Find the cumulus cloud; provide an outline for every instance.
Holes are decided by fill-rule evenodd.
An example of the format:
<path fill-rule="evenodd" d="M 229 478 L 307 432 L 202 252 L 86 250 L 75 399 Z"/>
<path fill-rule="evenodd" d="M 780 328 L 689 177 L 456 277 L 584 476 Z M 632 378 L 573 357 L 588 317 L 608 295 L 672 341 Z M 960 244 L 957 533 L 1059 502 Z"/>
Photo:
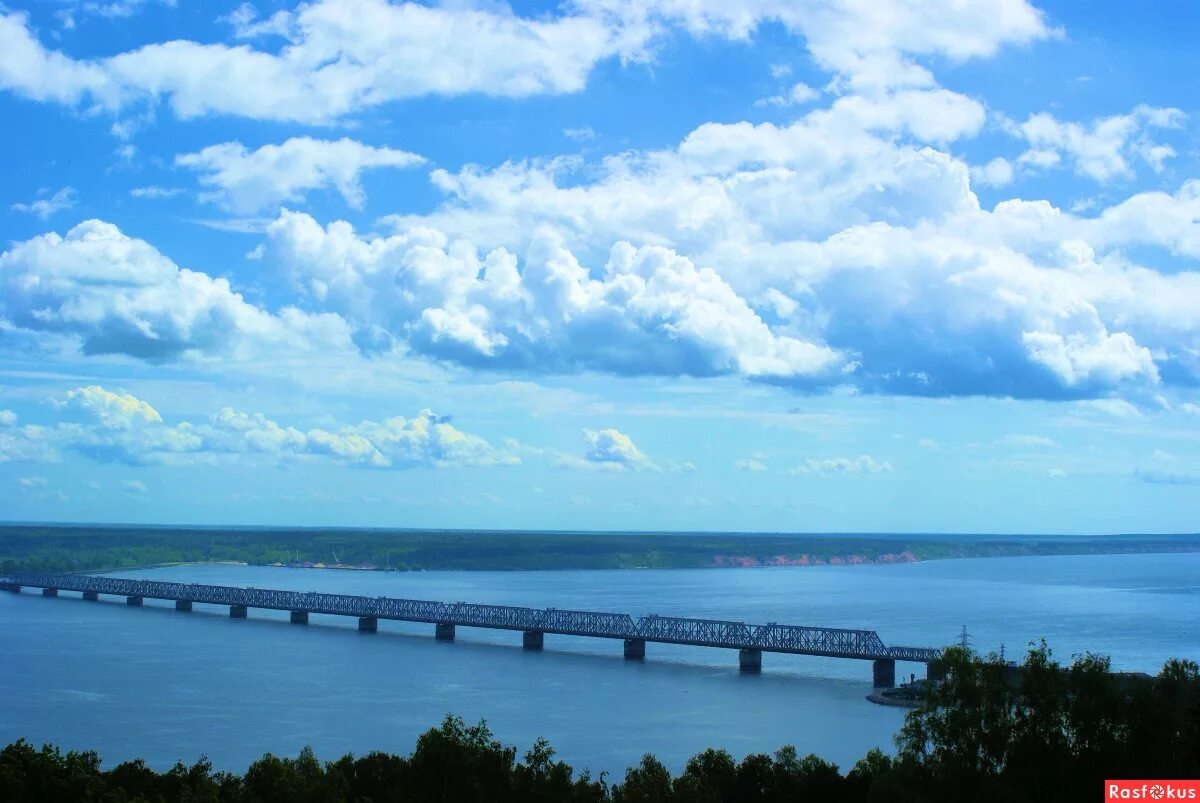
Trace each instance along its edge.
<path fill-rule="evenodd" d="M 311 315 L 289 307 L 274 315 L 246 301 L 226 280 L 177 266 L 147 242 L 129 237 L 112 224 L 90 219 L 72 228 L 65 236 L 50 232 L 16 244 L 0 255 L 0 317 L 17 329 L 76 338 L 85 354 L 124 354 L 152 361 L 175 359 L 190 354 L 235 354 L 260 348 L 304 350 L 316 343 L 329 347 L 349 343 L 349 332 L 335 315 Z"/>
<path fill-rule="evenodd" d="M 970 173 L 972 180 L 980 186 L 993 187 L 1001 187 L 1012 183 L 1015 177 L 1015 171 L 1013 165 L 1006 159 L 1002 157 L 996 157 L 982 166 L 972 167 Z"/>
<path fill-rule="evenodd" d="M 843 458 L 809 459 L 802 465 L 789 470 L 788 473 L 793 475 L 802 474 L 833 475 L 890 473 L 894 470 L 889 461 L 878 461 L 870 455 L 865 454 L 854 458 Z"/>
<path fill-rule="evenodd" d="M 12 410 L 0 410 L 0 427 L 8 427 L 15 426 L 17 420 L 17 416 Z"/>
<path fill-rule="evenodd" d="M 247 214 L 285 202 L 301 201 L 306 192 L 315 189 L 335 189 L 351 207 L 362 208 L 366 198 L 358 178 L 363 171 L 385 167 L 406 168 L 421 164 L 425 161 L 420 155 L 385 147 L 374 147 L 346 138 L 335 141 L 314 139 L 310 137 L 294 137 L 278 145 L 267 145 L 251 152 L 239 142 L 230 142 L 209 146 L 198 152 L 176 156 L 176 164 L 201 172 L 200 182 L 213 190 L 207 197 L 217 200 L 234 212 Z"/>
<path fill-rule="evenodd" d="M 335 427 L 298 428 L 279 423 L 263 415 L 224 408 L 206 420 L 167 422 L 151 404 L 128 393 L 88 385 L 50 400 L 58 419 L 53 425 L 0 430 L 0 460 L 54 460 L 63 451 L 72 451 L 98 461 L 131 465 L 213 463 L 252 457 L 271 462 L 327 460 L 352 467 L 386 469 L 513 465 L 520 462 L 515 454 L 491 446 L 484 438 L 455 428 L 448 419 L 425 409 L 412 418 L 395 417 Z"/>
<path fill-rule="evenodd" d="M 673 27 L 699 35 L 744 38 L 775 22 L 802 37 L 822 67 L 836 73 L 827 106 L 808 110 L 787 124 L 704 124 L 669 149 L 621 152 L 592 163 L 576 157 L 432 171 L 442 202 L 428 214 L 391 216 L 379 235 L 287 210 L 270 223 L 255 255 L 303 293 L 303 308 L 272 311 L 249 303 L 223 280 L 177 267 L 150 246 L 98 221 L 16 245 L 0 257 L 0 319 L 17 329 L 76 338 L 86 353 L 118 353 L 159 360 L 267 349 L 299 351 L 315 342 L 351 344 L 370 355 L 419 357 L 503 371 L 713 376 L 732 375 L 807 389 L 840 386 L 860 392 L 1064 399 L 1103 398 L 1200 382 L 1200 272 L 1154 270 L 1156 251 L 1181 259 L 1200 258 L 1200 181 L 1186 181 L 1173 192 L 1143 192 L 1086 216 L 1039 201 L 1010 200 L 982 210 L 972 184 L 1001 185 L 1042 158 L 1111 178 L 1137 163 L 1164 164 L 1157 135 L 1180 120 L 1176 111 L 1143 107 L 1105 121 L 1075 122 L 1039 117 L 1004 124 L 1039 156 L 968 166 L 951 145 L 979 133 L 986 117 L 981 101 L 937 86 L 922 60 L 984 58 L 1001 47 L 1055 35 L 1038 12 L 1025 2 L 898 3 L 889 14 L 872 14 L 856 3 L 745 3 L 597 0 L 533 21 L 507 13 L 493 34 L 531 26 L 596 25 L 631 53 Z M 361 200 L 358 177 L 380 154 L 311 138 L 251 151 L 231 143 L 183 156 L 230 208 L 253 209 L 324 187 Z M 351 0 L 324 0 L 261 22 L 245 8 L 229 20 L 244 41 L 237 57 L 301 64 L 303 52 L 335 53 L 386 46 L 398 15 L 491 22 L 491 12 L 451 7 L 427 8 L 358 0 L 366 35 L 357 17 L 337 29 L 333 13 Z M 113 86 L 90 87 L 120 58 L 78 63 L 36 47 L 6 51 L 0 77 L 34 61 L 46 76 L 67 75 L 97 104 Z M 155 92 L 180 102 L 167 68 Z M 9 14 L 7 32 L 28 31 L 25 17 Z M 281 38 L 278 53 L 256 50 L 259 42 Z M 284 108 L 250 97 L 267 117 Z M 315 61 L 304 68 L 315 75 L 336 62 Z M 228 48 L 212 45 L 205 58 L 224 58 Z M 217 81 L 186 92 L 222 92 Z M 386 102 L 387 92 L 347 104 Z M 348 74 L 363 66 L 347 56 Z"/>
<path fill-rule="evenodd" d="M 614 428 L 609 428 L 597 431 L 584 429 L 583 433 L 588 447 L 582 457 L 561 454 L 556 462 L 562 467 L 578 469 L 610 471 L 647 470 L 659 470 L 657 466 L 637 447 L 629 436 Z"/>
<path fill-rule="evenodd" d="M 473 365 L 565 371 L 596 369 L 625 374 L 737 374 L 766 377 L 816 377 L 839 366 L 834 350 L 774 330 L 712 269 L 704 268 L 666 248 L 616 243 L 601 271 L 588 271 L 552 230 L 542 229 L 531 242 L 523 269 L 513 253 L 499 247 L 481 258 L 470 240 L 453 241 L 431 228 L 415 228 L 393 237 L 361 237 L 345 222 L 323 227 L 306 214 L 286 212 L 269 227 L 266 254 L 312 296 L 356 323 L 369 341 L 406 339 L 409 347 L 433 357 Z"/>
<path fill-rule="evenodd" d="M 1151 130 L 1178 128 L 1186 116 L 1178 109 L 1139 105 L 1131 113 L 1100 118 L 1089 125 L 1073 122 L 1064 122 L 1045 112 L 1033 114 L 1022 123 L 1004 121 L 1008 130 L 1028 143 L 1029 148 L 1017 161 L 1031 167 L 1044 169 L 1056 167 L 1065 161 L 1079 174 L 1101 182 L 1133 175 L 1132 160 L 1140 160 L 1157 173 L 1163 170 L 1165 160 L 1177 154 L 1172 147 L 1151 139 Z"/>
<path fill-rule="evenodd" d="M 12 210 L 34 215 L 42 220 L 46 220 L 57 213 L 74 207 L 77 202 L 77 193 L 72 187 L 64 187 L 48 197 L 42 198 L 26 203 L 16 203 L 12 205 Z"/>

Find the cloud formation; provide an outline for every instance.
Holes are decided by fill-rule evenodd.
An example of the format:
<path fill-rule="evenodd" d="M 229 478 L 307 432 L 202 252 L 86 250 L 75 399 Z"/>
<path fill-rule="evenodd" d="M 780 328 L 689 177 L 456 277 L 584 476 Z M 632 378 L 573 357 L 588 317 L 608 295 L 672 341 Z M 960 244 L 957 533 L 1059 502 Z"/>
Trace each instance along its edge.
<path fill-rule="evenodd" d="M 346 138 L 333 141 L 305 137 L 292 137 L 279 145 L 266 145 L 252 152 L 238 142 L 228 142 L 206 147 L 199 152 L 179 155 L 175 161 L 177 165 L 199 171 L 201 184 L 212 189 L 207 198 L 216 200 L 234 212 L 248 214 L 286 202 L 302 201 L 307 191 L 318 189 L 335 189 L 352 208 L 361 208 L 366 199 L 358 178 L 363 171 L 385 167 L 406 168 L 422 164 L 425 160 L 419 155 L 388 147 L 374 147 Z"/>
<path fill-rule="evenodd" d="M 1150 137 L 1153 129 L 1178 128 L 1186 116 L 1176 108 L 1159 108 L 1141 105 L 1128 114 L 1110 116 L 1096 120 L 1089 125 L 1073 122 L 1063 122 L 1046 112 L 1031 115 L 1024 123 L 1002 120 L 1008 130 L 1028 143 L 1029 149 L 1018 158 L 1018 162 L 1028 167 L 1045 169 L 1056 167 L 1065 162 L 1077 173 L 1102 183 L 1118 178 L 1130 178 L 1134 172 L 1131 161 L 1138 159 L 1157 172 L 1163 171 L 1165 160 L 1176 155 L 1175 149 L 1166 144 L 1156 142 Z"/>
<path fill-rule="evenodd" d="M 358 111 L 393 101 L 433 94 L 452 95 L 475 93 L 511 97 L 579 91 L 596 63 L 613 55 L 636 56 L 643 43 L 627 41 L 596 17 L 567 13 L 555 18 L 529 18 L 460 6 L 429 6 L 380 0 L 320 0 L 274 15 L 268 25 L 235 14 L 235 32 L 244 42 L 233 46 L 182 40 L 150 44 L 103 58 L 79 60 L 41 45 L 23 12 L 0 14 L 0 86 L 35 100 L 77 105 L 85 103 L 115 112 L 137 105 L 166 100 L 176 116 L 185 119 L 214 114 L 306 123 L 328 123 Z M 257 49 L 259 36 L 285 36 L 283 48 Z"/>
<path fill-rule="evenodd" d="M 762 24 L 778 23 L 803 39 L 816 62 L 848 86 L 869 91 L 933 84 L 932 76 L 916 59 L 939 56 L 957 61 L 989 56 L 1002 46 L 1029 42 L 1052 35 L 1041 14 L 1024 0 L 918 3 L 907 0 L 893 13 L 883 15 L 848 0 L 783 3 L 766 0 L 745 3 L 608 0 L 578 0 L 542 17 L 522 17 L 510 11 L 458 4 L 433 6 L 383 0 L 318 0 L 261 20 L 246 3 L 227 18 L 237 44 L 207 43 L 185 40 L 155 43 L 100 58 L 78 59 L 42 45 L 24 12 L 0 14 L 0 86 L 37 100 L 118 111 L 165 100 L 180 119 L 219 114 L 294 122 L 327 123 L 385 103 L 422 96 L 476 93 L 508 97 L 576 92 L 583 88 L 595 66 L 603 60 L 649 61 L 656 43 L 680 28 L 693 35 L 746 39 Z M 133 10 L 134 1 L 94 5 Z"/>
<path fill-rule="evenodd" d="M 179 267 L 145 241 L 129 237 L 112 224 L 90 219 L 61 234 L 47 233 L 15 245 L 0 255 L 0 320 L 17 329 L 76 339 L 85 354 L 123 354 L 151 361 L 174 360 L 189 354 L 228 355 L 260 349 L 306 349 L 319 342 L 324 348 L 349 343 L 347 329 L 337 316 L 304 313 L 289 307 L 274 315 L 246 301 L 225 279 Z"/>
<path fill-rule="evenodd" d="M 77 192 L 71 187 L 64 187 L 48 197 L 37 199 L 28 203 L 14 203 L 11 208 L 15 211 L 34 215 L 44 221 L 57 213 L 74 207 L 77 202 Z"/>
<path fill-rule="evenodd" d="M 870 455 L 865 454 L 854 458 L 847 458 L 843 457 L 819 459 L 809 459 L 802 465 L 789 470 L 788 473 L 794 475 L 803 474 L 832 475 L 889 473 L 894 470 L 890 462 L 877 460 Z"/>
<path fill-rule="evenodd" d="M 0 461 L 53 461 L 61 451 L 73 451 L 97 461 L 134 465 L 214 463 L 242 458 L 277 462 L 327 460 L 351 467 L 389 469 L 512 465 L 520 462 L 518 456 L 492 447 L 484 438 L 457 429 L 446 419 L 425 409 L 412 418 L 396 417 L 331 428 L 318 427 L 303 429 L 282 425 L 260 413 L 245 413 L 224 407 L 208 420 L 168 423 L 151 404 L 130 394 L 87 385 L 50 400 L 57 419 L 52 426 L 8 426 L 0 430 Z"/>
<path fill-rule="evenodd" d="M 436 230 L 416 227 L 392 237 L 361 237 L 345 222 L 323 227 L 305 213 L 285 212 L 268 227 L 266 255 L 317 301 L 356 323 L 371 342 L 405 341 L 409 347 L 429 356 L 470 365 L 550 371 L 599 370 L 623 374 L 711 375 L 728 374 L 773 377 L 815 377 L 839 368 L 839 357 L 832 349 L 775 331 L 713 270 L 699 266 L 667 248 L 616 243 L 601 270 L 587 269 L 550 228 L 534 233 L 523 267 L 513 253 L 498 247 L 481 258 L 473 242 L 451 240 Z"/>
<path fill-rule="evenodd" d="M 562 467 L 576 469 L 614 471 L 660 470 L 634 443 L 630 437 L 613 427 L 596 431 L 585 429 L 583 432 L 587 447 L 582 457 L 560 454 L 556 463 Z"/>

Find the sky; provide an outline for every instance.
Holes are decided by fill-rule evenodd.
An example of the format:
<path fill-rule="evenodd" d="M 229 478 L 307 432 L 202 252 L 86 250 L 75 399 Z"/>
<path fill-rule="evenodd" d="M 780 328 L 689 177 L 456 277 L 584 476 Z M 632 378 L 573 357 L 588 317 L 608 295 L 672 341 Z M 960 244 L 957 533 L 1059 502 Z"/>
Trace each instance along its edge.
<path fill-rule="evenodd" d="M 572 0 L 561 2 L 333 0 L 187 3 L 170 0 L 0 0 L 0 520 L 452 528 L 818 532 L 1191 532 L 1200 529 L 1200 57 L 1197 4 L 1002 0 Z"/>

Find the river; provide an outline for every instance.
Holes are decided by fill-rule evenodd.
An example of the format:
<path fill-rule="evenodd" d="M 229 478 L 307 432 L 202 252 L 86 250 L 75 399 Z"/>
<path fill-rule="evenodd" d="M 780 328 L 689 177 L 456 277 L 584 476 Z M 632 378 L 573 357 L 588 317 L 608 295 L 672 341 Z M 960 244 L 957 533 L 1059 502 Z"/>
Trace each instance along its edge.
<path fill-rule="evenodd" d="M 287 624 L 287 612 L 251 610 L 249 620 L 230 620 L 225 609 L 198 605 L 190 615 L 149 599 L 144 609 L 128 609 L 119 598 L 87 603 L 69 592 L 54 600 L 28 592 L 0 597 L 5 657 L 0 663 L 0 743 L 20 738 L 101 752 L 105 767 L 139 756 L 158 769 L 207 754 L 217 768 L 239 771 L 265 752 L 291 756 L 309 744 L 323 760 L 375 750 L 408 753 L 418 735 L 452 712 L 472 722 L 485 718 L 499 738 L 524 752 L 537 736 L 546 736 L 564 761 L 618 778 L 649 751 L 677 772 L 689 756 L 707 747 L 724 747 L 737 757 L 790 744 L 848 768 L 872 746 L 889 750 L 905 711 L 868 704 L 870 662 L 764 654 L 762 675 L 739 675 L 735 651 L 648 643 L 645 663 L 622 661 L 621 642 L 547 635 L 545 652 L 523 652 L 520 633 L 459 628 L 456 643 L 436 643 L 430 626 L 381 621 L 378 635 L 358 634 L 355 620 L 314 615 L 308 628 Z M 190 565 L 124 572 L 119 576 L 283 589 L 536 606 L 875 629 L 886 643 L 937 647 L 954 641 L 965 624 L 975 648 L 1018 656 L 1029 642 L 1044 637 L 1061 659 L 1087 650 L 1109 654 L 1116 669 L 1156 672 L 1167 657 L 1200 658 L 1200 553 L 962 559 L 911 564 L 738 569 L 508 572 L 370 572 L 217 565 Z M 898 673 L 921 672 L 920 665 L 898 664 Z"/>

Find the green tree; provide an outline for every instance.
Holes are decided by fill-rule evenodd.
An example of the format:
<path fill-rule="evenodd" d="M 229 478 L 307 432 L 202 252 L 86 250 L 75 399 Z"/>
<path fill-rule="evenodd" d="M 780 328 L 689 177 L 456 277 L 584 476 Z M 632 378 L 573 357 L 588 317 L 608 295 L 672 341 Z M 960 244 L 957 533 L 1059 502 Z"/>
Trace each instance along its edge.
<path fill-rule="evenodd" d="M 643 754 L 641 762 L 637 767 L 627 769 L 623 784 L 614 786 L 612 792 L 613 800 L 619 803 L 668 803 L 674 800 L 671 773 L 651 753 Z"/>

